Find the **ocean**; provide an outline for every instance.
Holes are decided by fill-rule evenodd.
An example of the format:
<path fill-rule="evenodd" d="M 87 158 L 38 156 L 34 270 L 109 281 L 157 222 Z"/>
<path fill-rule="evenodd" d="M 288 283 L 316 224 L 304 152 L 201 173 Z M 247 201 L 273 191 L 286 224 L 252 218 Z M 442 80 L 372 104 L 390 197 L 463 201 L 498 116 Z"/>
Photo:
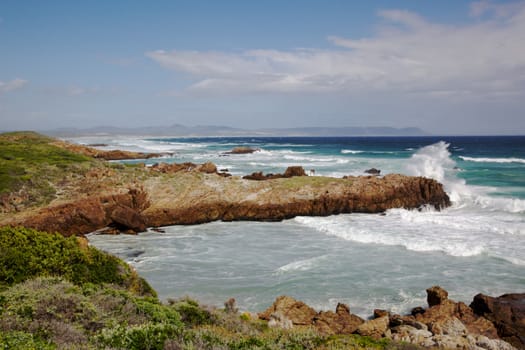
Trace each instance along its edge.
<path fill-rule="evenodd" d="M 426 288 L 439 285 L 448 290 L 450 298 L 468 303 L 479 292 L 495 296 L 511 292 L 525 292 L 525 136 L 489 137 L 288 137 L 143 138 L 99 136 L 72 140 L 81 143 L 106 143 L 106 148 L 148 152 L 174 152 L 162 159 L 151 159 L 146 162 L 211 162 L 237 176 L 259 171 L 270 173 L 284 172 L 287 166 L 300 165 L 308 171 L 315 170 L 315 176 L 363 175 L 368 168 L 380 168 L 381 174 L 396 173 L 430 177 L 442 182 L 453 203 L 451 207 L 441 211 L 392 209 L 383 214 L 348 214 L 325 217 L 299 217 L 281 222 L 215 222 L 201 225 L 164 227 L 165 233 L 148 232 L 133 236 L 89 235 L 91 244 L 125 259 L 156 289 L 162 299 L 179 298 L 188 295 L 206 304 L 220 306 L 229 298 L 235 298 L 240 309 L 255 312 L 265 310 L 279 295 L 290 295 L 320 310 L 334 309 L 338 302 L 346 302 L 354 313 L 368 318 L 376 307 L 399 313 L 409 312 L 412 307 L 426 305 Z M 223 154 L 236 146 L 248 146 L 259 150 L 253 154 L 229 155 Z"/>

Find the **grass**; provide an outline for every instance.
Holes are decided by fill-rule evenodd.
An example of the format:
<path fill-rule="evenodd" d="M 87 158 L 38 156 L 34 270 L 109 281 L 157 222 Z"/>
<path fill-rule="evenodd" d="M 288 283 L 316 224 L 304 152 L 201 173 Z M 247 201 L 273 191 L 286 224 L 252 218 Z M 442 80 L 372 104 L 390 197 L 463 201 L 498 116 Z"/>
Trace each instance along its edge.
<path fill-rule="evenodd" d="M 76 238 L 65 238 L 59 235 L 19 228 L 0 228 L 0 281 L 5 281 L 0 292 L 0 349 L 134 349 L 138 350 L 155 349 L 191 350 L 206 349 L 227 350 L 276 349 L 415 349 L 415 347 L 352 335 L 325 337 L 312 328 L 298 327 L 287 330 L 269 328 L 266 322 L 239 313 L 231 302 L 225 303 L 226 309 L 207 308 L 187 297 L 162 303 L 140 278 L 120 259 L 81 244 Z"/>
<path fill-rule="evenodd" d="M 22 192 L 25 202 L 34 205 L 47 203 L 54 197 L 55 189 L 53 184 L 63 178 L 65 173 L 86 171 L 89 166 L 94 163 L 92 159 L 66 150 L 52 144 L 53 139 L 33 132 L 13 132 L 0 134 L 0 196 L 6 197 L 11 193 Z"/>

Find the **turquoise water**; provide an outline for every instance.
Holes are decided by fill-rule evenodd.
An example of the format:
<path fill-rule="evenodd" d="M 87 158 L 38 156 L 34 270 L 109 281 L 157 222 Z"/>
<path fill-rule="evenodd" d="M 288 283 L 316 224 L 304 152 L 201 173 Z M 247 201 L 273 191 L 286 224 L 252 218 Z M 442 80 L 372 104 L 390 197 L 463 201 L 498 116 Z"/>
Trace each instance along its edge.
<path fill-rule="evenodd" d="M 525 137 L 426 137 L 422 138 L 206 138 L 150 139 L 143 138 L 83 139 L 77 141 L 88 143 L 100 142 L 109 143 L 108 148 L 122 148 L 130 150 L 176 152 L 173 156 L 160 160 L 170 162 L 194 161 L 198 163 L 210 161 L 238 176 L 256 171 L 283 172 L 289 165 L 303 165 L 306 170 L 315 169 L 315 175 L 333 176 L 360 175 L 371 166 L 380 169 L 382 174 L 397 173 L 431 177 L 443 183 L 453 202 L 452 207 L 440 212 L 427 209 L 422 211 L 390 210 L 384 215 L 352 214 L 318 218 L 300 217 L 280 223 L 239 222 L 167 227 L 164 234 L 150 232 L 134 236 L 90 236 L 92 244 L 124 258 L 152 283 L 162 298 L 174 298 L 189 294 L 209 304 L 220 305 L 230 297 L 235 297 L 241 308 L 253 311 L 265 309 L 278 295 L 287 294 L 303 300 L 319 309 L 333 309 L 339 301 L 348 303 L 354 312 L 367 316 L 377 307 L 399 312 L 408 311 L 411 307 L 425 304 L 425 288 L 438 284 L 449 290 L 451 297 L 468 303 L 477 292 L 495 295 L 525 291 Z M 252 154 L 227 156 L 223 153 L 237 146 L 249 146 L 260 150 Z"/>

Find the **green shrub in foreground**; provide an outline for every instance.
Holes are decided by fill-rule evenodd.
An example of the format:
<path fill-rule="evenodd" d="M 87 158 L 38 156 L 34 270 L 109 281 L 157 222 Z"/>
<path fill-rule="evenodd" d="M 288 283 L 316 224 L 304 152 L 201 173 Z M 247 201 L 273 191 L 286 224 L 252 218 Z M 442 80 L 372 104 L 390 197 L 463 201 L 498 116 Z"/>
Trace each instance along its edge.
<path fill-rule="evenodd" d="M 146 294 L 155 295 L 154 290 L 133 271 L 131 267 L 118 258 L 91 247 L 82 247 L 75 236 L 66 238 L 57 233 L 46 233 L 30 229 L 23 228 L 1 227 L 0 232 L 0 285 L 9 286 L 37 276 L 60 276 L 78 285 L 89 283 L 95 284 L 109 283 L 121 285 L 140 294 Z"/>

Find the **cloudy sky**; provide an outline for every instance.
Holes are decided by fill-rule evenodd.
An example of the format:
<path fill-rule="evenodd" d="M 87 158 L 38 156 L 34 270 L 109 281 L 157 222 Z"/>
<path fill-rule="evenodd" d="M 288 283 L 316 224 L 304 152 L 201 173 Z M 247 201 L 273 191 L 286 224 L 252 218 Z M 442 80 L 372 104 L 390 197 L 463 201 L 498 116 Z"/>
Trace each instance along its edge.
<path fill-rule="evenodd" d="M 399 0 L 367 1 L 327 0 L 203 1 L 199 0 L 147 1 L 79 1 L 1 0 L 0 5 L 0 130 L 34 129 L 41 130 L 62 127 L 87 127 L 105 125 L 134 127 L 178 124 L 193 125 L 222 125 L 245 128 L 321 126 L 372 126 L 419 127 L 433 134 L 525 134 L 525 1 Z"/>

